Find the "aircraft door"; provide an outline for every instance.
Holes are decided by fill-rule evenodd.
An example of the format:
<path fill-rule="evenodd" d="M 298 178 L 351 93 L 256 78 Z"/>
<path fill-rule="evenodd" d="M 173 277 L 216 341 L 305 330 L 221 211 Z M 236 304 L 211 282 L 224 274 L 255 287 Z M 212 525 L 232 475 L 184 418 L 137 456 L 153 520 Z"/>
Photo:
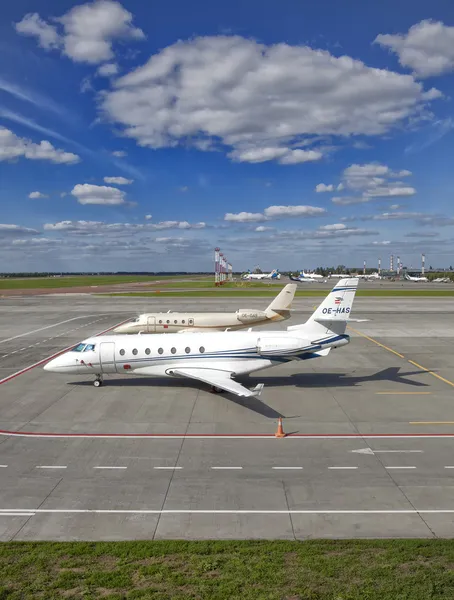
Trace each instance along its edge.
<path fill-rule="evenodd" d="M 147 322 L 147 329 L 148 333 L 155 333 L 156 331 L 156 318 L 154 317 L 148 317 Z"/>
<path fill-rule="evenodd" d="M 112 373 L 116 372 L 115 355 L 115 342 L 101 342 L 99 349 L 99 355 L 102 372 L 107 373 Z"/>

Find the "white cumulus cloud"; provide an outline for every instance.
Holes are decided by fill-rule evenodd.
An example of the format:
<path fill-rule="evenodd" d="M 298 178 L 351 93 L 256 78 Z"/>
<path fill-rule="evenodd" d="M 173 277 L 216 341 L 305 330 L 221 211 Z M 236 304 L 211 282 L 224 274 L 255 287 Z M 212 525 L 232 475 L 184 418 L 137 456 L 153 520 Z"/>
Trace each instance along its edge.
<path fill-rule="evenodd" d="M 23 235 L 35 235 L 40 233 L 38 230 L 21 226 L 14 224 L 0 224 L 0 237 L 20 234 Z"/>
<path fill-rule="evenodd" d="M 28 139 L 16 136 L 11 130 L 0 127 L 0 161 L 13 160 L 22 157 L 32 160 L 47 160 L 51 162 L 62 164 L 74 164 L 80 161 L 80 157 L 78 155 L 55 148 L 50 142 L 44 140 L 39 143 L 35 143 Z"/>
<path fill-rule="evenodd" d="M 119 69 L 118 65 L 115 63 L 106 63 L 104 64 L 103 64 L 98 68 L 96 72 L 98 76 L 108 77 L 116 75 L 118 73 Z"/>
<path fill-rule="evenodd" d="M 152 219 L 152 215 L 151 214 L 147 214 L 146 216 L 145 214 L 145 218 L 146 220 L 150 220 Z"/>
<path fill-rule="evenodd" d="M 28 197 L 31 199 L 37 199 L 48 198 L 48 195 L 46 195 L 38 191 L 33 191 L 35 192 L 31 192 Z"/>
<path fill-rule="evenodd" d="M 410 68 L 417 77 L 424 78 L 454 71 L 454 27 L 445 25 L 440 21 L 424 20 L 412 26 L 406 34 L 379 34 L 374 41 L 398 55 L 400 65 Z"/>
<path fill-rule="evenodd" d="M 104 177 L 104 182 L 106 183 L 120 185 L 127 185 L 132 184 L 134 180 L 130 179 L 127 179 L 121 176 L 117 176 L 119 177 Z"/>
<path fill-rule="evenodd" d="M 334 186 L 333 184 L 329 184 L 327 185 L 323 183 L 321 183 L 316 185 L 315 190 L 317 193 L 328 192 L 333 192 L 334 190 Z"/>
<path fill-rule="evenodd" d="M 274 228 L 273 227 L 263 226 L 257 226 L 254 231 L 257 232 L 262 232 L 274 230 Z"/>
<path fill-rule="evenodd" d="M 209 150 L 223 145 L 233 160 L 252 162 L 275 160 L 286 165 L 321 159 L 321 150 L 301 149 L 320 135 L 344 136 L 365 135 L 383 135 L 395 127 L 402 125 L 441 93 L 435 90 L 424 91 L 424 87 L 411 76 L 373 68 L 347 56 L 336 57 L 326 51 L 281 43 L 268 46 L 240 36 L 219 36 L 202 37 L 178 42 L 151 56 L 147 63 L 116 80 L 113 90 L 103 92 L 101 106 L 105 118 L 122 126 L 126 136 L 135 139 L 139 145 L 157 148 L 191 144 L 200 149 Z"/>
<path fill-rule="evenodd" d="M 332 202 L 339 205 L 351 205 L 369 202 L 371 198 L 410 196 L 416 194 L 416 189 L 400 181 L 396 181 L 397 178 L 401 178 L 408 177 L 412 175 L 411 171 L 407 170 L 394 171 L 386 165 L 378 163 L 368 163 L 364 164 L 352 164 L 343 171 L 341 184 L 337 187 L 338 190 L 345 189 L 359 195 L 355 196 L 336 197 L 332 198 Z"/>
<path fill-rule="evenodd" d="M 382 240 L 384 241 L 372 241 L 373 245 L 387 245 L 391 244 L 391 241 L 387 240 Z"/>
<path fill-rule="evenodd" d="M 104 205 L 121 205 L 126 204 L 125 192 L 116 188 L 105 186 L 101 186 L 86 183 L 75 185 L 71 192 L 72 195 L 76 197 L 79 203 L 83 205 L 89 204 Z"/>
<path fill-rule="evenodd" d="M 321 226 L 320 225 L 319 230 L 326 231 L 338 231 L 346 229 L 346 225 L 345 225 L 341 223 L 335 223 L 337 224 L 332 224 Z"/>
<path fill-rule="evenodd" d="M 97 0 L 89 3 L 74 6 L 63 16 L 51 19 L 62 26 L 63 31 L 59 32 L 56 27 L 46 22 L 36 13 L 28 13 L 16 26 L 16 31 L 21 34 L 34 36 L 38 37 L 38 44 L 46 49 L 58 48 L 73 61 L 91 64 L 97 64 L 112 60 L 114 54 L 112 46 L 115 41 L 123 39 L 131 39 L 140 40 L 145 38 L 142 30 L 132 25 L 133 15 L 123 7 L 120 3 L 113 0 Z"/>
<path fill-rule="evenodd" d="M 127 152 L 122 150 L 115 150 L 117 151 L 112 151 L 112 155 L 119 158 L 123 158 L 123 157 L 127 156 Z"/>
<path fill-rule="evenodd" d="M 239 222 L 252 222 L 263 221 L 267 218 L 261 213 L 252 213 L 243 211 L 239 213 L 226 213 L 224 217 L 224 221 Z"/>
<path fill-rule="evenodd" d="M 16 31 L 20 34 L 28 36 L 33 36 L 37 37 L 39 46 L 46 49 L 58 48 L 61 42 L 56 28 L 45 21 L 36 13 L 28 13 L 21 21 L 15 25 Z"/>
<path fill-rule="evenodd" d="M 271 206 L 265 209 L 264 213 L 266 217 L 271 219 L 293 217 L 313 217 L 320 216 L 326 213 L 326 209 L 318 207 L 303 205 L 298 205 L 296 206 Z"/>

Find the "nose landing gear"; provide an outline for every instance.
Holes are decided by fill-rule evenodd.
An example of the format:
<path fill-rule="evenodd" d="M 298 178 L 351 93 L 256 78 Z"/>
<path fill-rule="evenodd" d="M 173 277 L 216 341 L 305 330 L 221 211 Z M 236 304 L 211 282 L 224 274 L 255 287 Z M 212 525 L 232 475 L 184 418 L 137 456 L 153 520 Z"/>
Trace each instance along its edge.
<path fill-rule="evenodd" d="M 97 374 L 95 381 L 94 380 L 93 384 L 95 387 L 99 387 L 103 385 L 103 378 L 101 374 Z"/>

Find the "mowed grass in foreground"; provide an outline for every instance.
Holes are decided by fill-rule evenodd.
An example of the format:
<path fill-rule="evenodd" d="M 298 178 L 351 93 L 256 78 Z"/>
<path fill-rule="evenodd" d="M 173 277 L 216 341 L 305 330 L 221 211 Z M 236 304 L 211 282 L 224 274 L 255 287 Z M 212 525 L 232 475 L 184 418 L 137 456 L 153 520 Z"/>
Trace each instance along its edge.
<path fill-rule="evenodd" d="M 172 275 L 168 276 L 124 275 L 103 275 L 95 276 L 78 276 L 56 277 L 21 278 L 22 279 L 6 278 L 0 279 L 0 290 L 13 289 L 63 288 L 93 286 L 112 285 L 126 283 L 139 283 L 159 281 L 165 281 L 179 278 L 186 279 L 192 276 L 178 276 Z"/>
<path fill-rule="evenodd" d="M 97 294 L 102 296 L 139 297 L 154 297 L 158 296 L 167 297 L 208 297 L 212 298 L 217 297 L 229 298 L 234 297 L 273 297 L 277 295 L 276 289 L 253 288 L 253 289 L 244 288 L 242 289 L 188 290 L 180 291 L 168 291 L 161 289 L 151 292 L 126 292 Z M 454 289 L 449 290 L 443 289 L 420 289 L 416 290 L 412 289 L 359 289 L 356 294 L 357 297 L 454 297 Z M 331 287 L 325 290 L 321 289 L 317 290 L 299 290 L 295 293 L 297 297 L 324 297 L 331 291 Z"/>
<path fill-rule="evenodd" d="M 243 541 L 195 542 L 163 541 L 154 542 L 64 543 L 5 543 L 0 546 L 0 598 L 6 600 L 79 598 L 112 600 L 146 598 L 159 599 L 243 600 L 254 599 L 281 600 L 446 600 L 454 598 L 454 542 L 446 540 L 350 540 L 352 541 L 260 542 Z"/>

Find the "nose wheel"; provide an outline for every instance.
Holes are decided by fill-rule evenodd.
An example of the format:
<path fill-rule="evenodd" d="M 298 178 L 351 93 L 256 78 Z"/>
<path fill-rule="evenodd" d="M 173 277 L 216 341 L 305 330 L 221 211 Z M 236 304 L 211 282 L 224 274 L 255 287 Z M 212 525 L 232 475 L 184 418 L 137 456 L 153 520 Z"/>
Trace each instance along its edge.
<path fill-rule="evenodd" d="M 103 385 L 103 379 L 101 375 L 98 375 L 93 383 L 93 384 L 95 387 L 99 387 Z"/>
<path fill-rule="evenodd" d="M 224 390 L 221 388 L 214 386 L 212 386 L 211 389 L 212 393 L 218 393 L 216 394 L 224 393 Z"/>

